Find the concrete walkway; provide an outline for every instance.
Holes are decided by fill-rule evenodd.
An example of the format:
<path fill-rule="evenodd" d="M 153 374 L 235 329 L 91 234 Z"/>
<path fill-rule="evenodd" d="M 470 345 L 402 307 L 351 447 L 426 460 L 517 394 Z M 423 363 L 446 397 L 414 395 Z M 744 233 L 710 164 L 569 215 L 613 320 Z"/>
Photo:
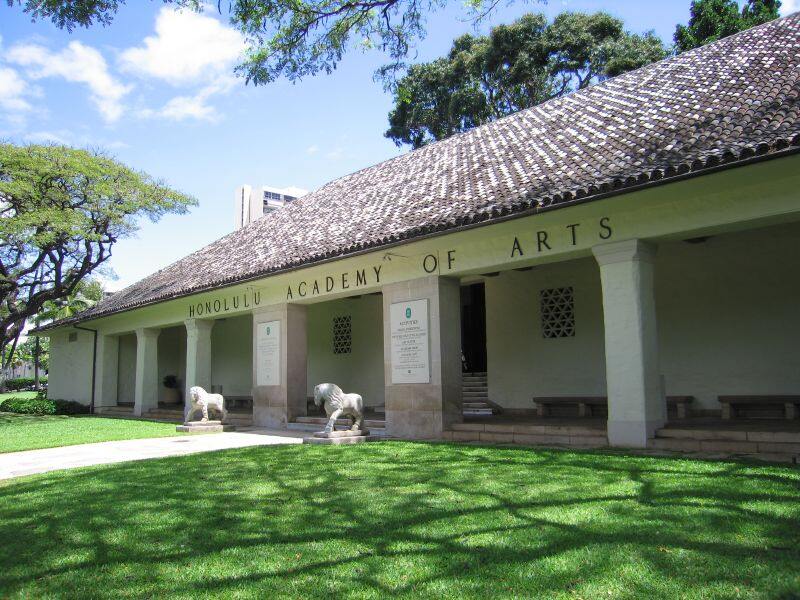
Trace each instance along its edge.
<path fill-rule="evenodd" d="M 103 442 L 0 454 L 0 480 L 63 469 L 181 455 L 251 446 L 302 443 L 302 432 L 277 431 L 258 428 L 246 428 L 239 431 L 210 434 L 199 434 L 176 437 L 154 438 Z"/>

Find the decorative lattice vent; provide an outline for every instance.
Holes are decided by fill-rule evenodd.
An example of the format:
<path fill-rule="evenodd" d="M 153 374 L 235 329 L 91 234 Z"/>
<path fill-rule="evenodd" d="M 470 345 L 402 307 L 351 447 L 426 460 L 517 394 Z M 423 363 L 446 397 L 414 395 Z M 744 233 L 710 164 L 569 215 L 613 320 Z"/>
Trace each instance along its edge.
<path fill-rule="evenodd" d="M 351 353 L 352 341 L 351 315 L 333 317 L 333 350 L 334 354 L 347 354 Z"/>
<path fill-rule="evenodd" d="M 542 336 L 547 339 L 570 337 L 575 337 L 574 295 L 572 286 L 559 288 L 544 289 L 540 291 L 540 301 Z"/>

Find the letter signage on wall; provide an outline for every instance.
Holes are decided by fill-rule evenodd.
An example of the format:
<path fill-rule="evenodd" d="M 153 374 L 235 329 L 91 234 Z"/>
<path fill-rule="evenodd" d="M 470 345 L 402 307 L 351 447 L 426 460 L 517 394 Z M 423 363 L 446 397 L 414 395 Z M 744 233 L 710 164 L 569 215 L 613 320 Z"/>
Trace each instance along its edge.
<path fill-rule="evenodd" d="M 275 320 L 259 324 L 257 330 L 257 344 L 256 348 L 257 356 L 257 385 L 264 386 L 280 385 L 280 346 L 281 342 L 280 329 L 280 321 Z"/>
<path fill-rule="evenodd" d="M 424 299 L 390 304 L 391 349 L 392 383 L 430 383 L 430 363 L 428 305 L 428 300 Z"/>

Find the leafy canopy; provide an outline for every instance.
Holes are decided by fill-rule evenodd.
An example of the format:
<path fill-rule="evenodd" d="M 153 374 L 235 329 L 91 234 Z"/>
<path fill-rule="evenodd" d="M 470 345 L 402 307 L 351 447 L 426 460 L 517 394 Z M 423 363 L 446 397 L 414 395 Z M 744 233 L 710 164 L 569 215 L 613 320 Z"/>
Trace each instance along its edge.
<path fill-rule="evenodd" d="M 390 129 L 384 134 L 398 145 L 409 144 L 416 148 L 562 95 L 663 58 L 668 54 L 659 38 L 651 32 L 641 35 L 625 32 L 622 21 L 600 11 L 594 14 L 562 13 L 550 24 L 542 14 L 527 14 L 513 23 L 496 27 L 486 36 L 465 35 L 455 40 L 449 55 L 431 62 L 412 65 L 400 80 L 389 84 L 394 93 L 394 107 L 389 115 Z"/>
<path fill-rule="evenodd" d="M 676 51 L 681 52 L 696 48 L 758 25 L 778 18 L 781 0 L 748 0 L 740 10 L 737 0 L 693 0 L 690 9 L 690 19 L 688 25 L 677 25 L 674 37 Z"/>
<path fill-rule="evenodd" d="M 220 13 L 227 12 L 231 24 L 245 36 L 248 48 L 245 58 L 236 70 L 250 82 L 261 84 L 283 77 L 293 80 L 322 72 L 329 73 L 334 70 L 346 51 L 353 48 L 379 48 L 390 56 L 394 66 L 399 67 L 414 42 L 425 35 L 425 16 L 447 6 L 448 0 L 218 0 L 216 6 Z M 5 0 L 9 6 L 19 6 L 35 20 L 48 19 L 61 28 L 88 27 L 94 24 L 109 25 L 125 0 Z M 498 0 L 466 0 L 463 5 L 469 19 L 477 23 L 495 8 Z M 206 4 L 200 0 L 163 0 L 164 3 L 199 11 Z"/>
<path fill-rule="evenodd" d="M 43 310 L 61 310 L 65 300 L 78 291 L 89 293 L 93 285 L 85 283 L 88 277 L 110 258 L 113 244 L 137 230 L 137 218 L 147 217 L 154 221 L 168 213 L 185 213 L 196 201 L 144 173 L 133 170 L 101 153 L 60 146 L 27 145 L 23 147 L 3 142 L 0 146 L 0 298 L 0 351 L 10 361 L 17 341 L 27 321 Z"/>

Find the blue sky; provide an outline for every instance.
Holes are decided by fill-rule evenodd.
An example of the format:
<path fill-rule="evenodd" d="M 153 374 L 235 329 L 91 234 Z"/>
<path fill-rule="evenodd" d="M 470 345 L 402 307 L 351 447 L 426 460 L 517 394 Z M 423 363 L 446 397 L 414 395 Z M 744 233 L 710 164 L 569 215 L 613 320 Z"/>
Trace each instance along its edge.
<path fill-rule="evenodd" d="M 145 171 L 198 198 L 200 204 L 187 216 L 169 216 L 156 223 L 144 223 L 137 237 L 119 243 L 109 264 L 119 278 L 107 282 L 108 289 L 118 290 L 233 230 L 233 190 L 242 183 L 315 189 L 329 180 L 405 152 L 383 136 L 392 99 L 371 76 L 386 58 L 378 52 L 351 51 L 332 75 L 322 75 L 294 84 L 283 81 L 256 88 L 233 76 L 232 68 L 241 49 L 241 39 L 213 9 L 203 14 L 179 13 L 161 3 L 135 0 L 121 10 L 112 25 L 67 33 L 44 21 L 33 23 L 18 9 L 0 5 L 0 138 L 21 142 L 59 142 L 75 146 L 105 148 L 128 165 Z M 525 12 L 542 11 L 552 17 L 563 10 L 588 11 L 604 10 L 622 18 L 630 31 L 652 30 L 669 43 L 676 23 L 687 21 L 689 0 L 605 0 L 551 0 L 546 4 L 520 1 L 500 8 L 478 30 L 484 32 L 493 25 L 510 22 Z M 417 46 L 416 60 L 427 60 L 444 54 L 456 36 L 474 30 L 457 2 L 451 7 L 428 18 L 428 37 Z"/>

